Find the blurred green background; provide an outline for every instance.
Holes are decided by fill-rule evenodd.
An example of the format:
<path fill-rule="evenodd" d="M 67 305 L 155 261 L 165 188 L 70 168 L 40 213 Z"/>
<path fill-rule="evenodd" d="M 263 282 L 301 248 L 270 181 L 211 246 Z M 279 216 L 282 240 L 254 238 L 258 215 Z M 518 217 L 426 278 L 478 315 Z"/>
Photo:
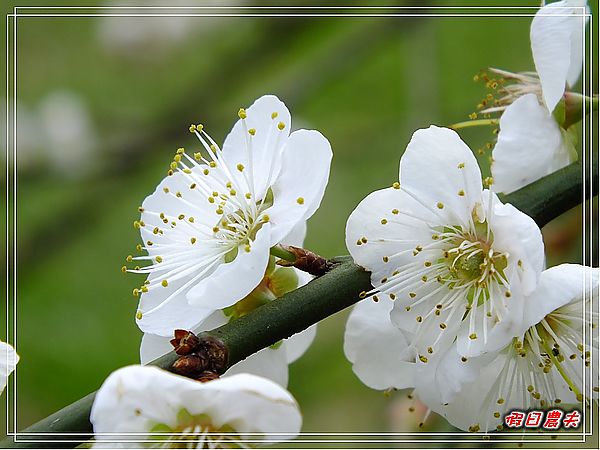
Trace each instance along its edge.
<path fill-rule="evenodd" d="M 184 146 L 190 150 L 199 146 L 186 129 L 190 123 L 202 122 L 219 143 L 235 121 L 238 108 L 269 92 L 278 95 L 291 109 L 295 128 L 317 128 L 331 141 L 334 151 L 332 173 L 321 209 L 310 220 L 306 247 L 328 257 L 346 253 L 343 232 L 347 215 L 366 194 L 397 181 L 398 161 L 414 130 L 431 124 L 446 125 L 465 120 L 486 93 L 482 84 L 473 82 L 473 74 L 490 65 L 513 71 L 534 70 L 528 41 L 531 17 L 412 17 L 366 18 L 250 18 L 47 17 L 18 19 L 18 338 L 18 427 L 23 428 L 97 388 L 112 370 L 138 361 L 140 333 L 133 321 L 137 303 L 130 293 L 142 279 L 120 273 L 125 259 L 140 239 L 131 224 L 138 216 L 137 207 L 161 179 L 176 147 Z M 321 323 L 316 342 L 301 360 L 290 366 L 290 390 L 298 399 L 304 412 L 304 431 L 407 431 L 414 428 L 425 413 L 419 407 L 411 414 L 405 391 L 386 396 L 361 385 L 341 351 L 347 310 Z M 549 264 L 581 261 L 581 209 L 577 208 L 544 228 Z M 461 133 L 474 150 L 482 147 L 495 137 L 487 127 Z M 431 418 L 426 430 L 446 430 L 445 421 Z M 539 5 L 539 1 L 504 1 L 487 5 Z M 456 3 L 438 1 L 427 4 L 441 6 Z M 489 151 L 479 158 L 486 165 Z M 110 3 L 86 2 L 90 6 Z"/>

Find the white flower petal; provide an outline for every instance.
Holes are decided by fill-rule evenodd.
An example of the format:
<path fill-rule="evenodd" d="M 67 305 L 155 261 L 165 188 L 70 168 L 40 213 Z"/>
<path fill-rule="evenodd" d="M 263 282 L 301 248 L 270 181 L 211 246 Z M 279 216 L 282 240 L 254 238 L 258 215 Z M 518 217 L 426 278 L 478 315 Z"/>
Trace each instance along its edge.
<path fill-rule="evenodd" d="M 178 376 L 153 367 L 131 366 L 119 370 L 110 375 L 99 390 L 90 415 L 97 439 L 115 439 L 115 436 L 101 435 L 108 432 L 148 432 L 157 424 L 165 424 L 172 428 L 178 427 L 177 414 L 184 408 L 192 415 L 205 414 L 209 416 L 214 427 L 218 428 L 225 425 L 231 426 L 244 437 L 244 433 L 252 432 L 269 433 L 280 432 L 289 433 L 289 436 L 274 438 L 278 440 L 287 439 L 296 435 L 300 431 L 301 419 L 296 402 L 290 394 L 275 383 L 252 375 L 244 374 L 202 383 Z"/>
<path fill-rule="evenodd" d="M 306 235 L 307 229 L 307 225 L 306 221 L 300 221 L 279 243 L 285 245 L 300 247 L 304 246 L 304 240 Z"/>
<path fill-rule="evenodd" d="M 272 186 L 274 197 L 274 204 L 266 213 L 270 216 L 273 227 L 271 245 L 279 243 L 293 228 L 299 221 L 305 221 L 312 216 L 320 204 L 328 181 L 332 156 L 331 146 L 326 138 L 318 131 L 310 130 L 298 130 L 291 134 L 283 150 L 282 168 L 278 178 Z"/>
<path fill-rule="evenodd" d="M 455 349 L 451 349 L 442 359 L 434 359 L 431 366 L 419 364 L 419 370 L 416 377 L 416 393 L 421 401 L 434 411 L 446 418 L 449 423 L 460 429 L 467 431 L 474 426 L 479 426 L 478 431 L 486 431 L 495 430 L 496 426 L 502 424 L 503 416 L 495 417 L 494 413 L 518 409 L 520 405 L 516 401 L 517 397 L 522 398 L 522 394 L 512 395 L 510 403 L 499 404 L 495 390 L 497 382 L 508 360 L 505 353 L 494 352 L 483 357 L 469 359 L 464 363 Z"/>
<path fill-rule="evenodd" d="M 0 341 L 0 394 L 3 392 L 7 384 L 7 380 L 9 375 L 14 371 L 16 366 L 19 361 L 19 356 L 11 345 Z"/>
<path fill-rule="evenodd" d="M 492 194 L 493 210 L 493 216 L 490 220 L 490 225 L 494 235 L 494 247 L 499 249 L 508 254 L 507 258 L 509 266 L 518 267 L 517 272 L 521 282 L 521 287 L 525 295 L 529 295 L 536 288 L 539 277 L 545 265 L 544 246 L 541 231 L 533 219 L 517 209 L 512 204 L 502 204 L 495 194 Z M 483 195 L 486 200 L 486 207 L 489 197 L 486 190 Z"/>
<path fill-rule="evenodd" d="M 589 301 L 594 296 L 598 297 L 598 281 L 599 273 L 598 269 L 574 264 L 564 264 L 542 271 L 537 290 L 527 299 L 525 307 L 525 323 L 531 326 L 541 321 L 546 315 L 559 308 L 571 303 L 580 302 L 584 298 Z"/>
<path fill-rule="evenodd" d="M 308 349 L 315 339 L 317 331 L 317 325 L 315 324 L 283 341 L 282 346 L 285 351 L 287 364 L 292 363 L 301 357 Z"/>
<path fill-rule="evenodd" d="M 231 172 L 235 174 L 237 164 L 242 163 L 249 171 L 252 166 L 254 186 L 253 192 L 261 199 L 271 182 L 275 180 L 281 168 L 282 154 L 282 149 L 288 137 L 291 126 L 291 117 L 286 105 L 273 95 L 264 95 L 258 99 L 246 110 L 247 118 L 238 120 L 226 138 L 223 145 L 223 152 Z M 277 126 L 280 122 L 286 125 L 281 131 Z M 252 164 L 249 163 L 249 152 L 253 155 Z M 249 130 L 255 130 L 255 135 L 250 135 Z M 271 116 L 276 112 L 276 117 Z"/>
<path fill-rule="evenodd" d="M 431 126 L 429 128 L 418 130 L 414 133 L 400 162 L 400 184 L 403 189 L 408 189 L 417 196 L 433 211 L 449 219 L 451 224 L 468 225 L 471 212 L 476 203 L 480 202 L 481 184 L 481 174 L 476 160 L 471 150 L 460 138 L 457 133 L 449 129 Z M 465 195 L 458 195 L 462 189 Z"/>
<path fill-rule="evenodd" d="M 537 73 L 538 73 L 542 87 L 544 100 L 549 112 L 553 111 L 564 92 L 567 84 L 571 86 L 575 83 L 580 74 L 583 55 L 582 48 L 582 39 L 587 18 L 582 16 L 587 10 L 585 1 L 577 0 L 552 3 L 541 8 L 532 21 L 530 35 L 532 51 Z"/>
<path fill-rule="evenodd" d="M 187 292 L 187 299 L 191 305 L 208 308 L 215 310 L 224 308 L 232 305 L 247 295 L 259 284 L 263 277 L 268 263 L 271 233 L 270 223 L 265 223 L 256 235 L 256 239 L 251 244 L 250 252 L 245 252 L 244 245 L 240 245 L 237 256 L 232 262 L 220 265 L 211 276 L 203 279 Z"/>
<path fill-rule="evenodd" d="M 412 197 L 401 189 L 387 188 L 370 193 L 354 210 L 349 217 L 346 226 L 346 245 L 355 262 L 371 271 L 371 277 L 373 285 L 378 286 L 382 278 L 389 275 L 390 270 L 415 260 L 412 252 L 416 246 L 430 242 L 432 233 L 427 224 L 439 225 L 440 219 L 425 208 Z M 388 262 L 384 262 L 384 257 L 388 257 Z"/>
<path fill-rule="evenodd" d="M 365 299 L 355 305 L 347 321 L 344 338 L 344 351 L 347 358 L 353 365 L 353 371 L 363 383 L 372 388 L 382 390 L 390 388 L 405 388 L 414 386 L 415 353 L 408 347 L 408 343 L 402 332 L 393 325 L 389 317 L 393 302 L 386 299 L 375 302 L 370 299 Z"/>
<path fill-rule="evenodd" d="M 505 110 L 500 120 L 500 129 L 497 142 L 492 153 L 493 161 L 491 169 L 494 180 L 494 189 L 499 192 L 510 193 L 564 167 L 575 160 L 570 146 L 565 140 L 557 122 L 538 101 L 534 94 L 527 94 L 519 98 Z"/>
<path fill-rule="evenodd" d="M 168 336 L 164 336 L 148 333 L 144 333 L 141 341 L 140 350 L 140 360 L 141 364 L 148 364 L 158 358 L 172 351 L 173 348 L 169 341 L 173 338 L 174 327 Z M 213 313 L 200 324 L 189 328 L 192 331 L 197 334 L 203 331 L 212 330 L 228 322 L 227 318 L 222 311 L 217 311 Z"/>
<path fill-rule="evenodd" d="M 286 350 L 281 346 L 275 349 L 267 347 L 239 362 L 234 365 L 225 372 L 224 377 L 245 373 L 249 373 L 263 377 L 273 381 L 281 386 L 286 387 L 288 383 L 288 364 Z"/>
<path fill-rule="evenodd" d="M 165 287 L 159 285 L 152 288 L 147 293 L 142 293 L 138 309 L 141 314 L 141 318 L 136 317 L 137 324 L 142 331 L 163 336 L 172 336 L 175 329 L 191 329 L 204 320 L 213 313 L 214 309 L 190 304 L 186 298 L 186 293 L 191 287 L 183 288 L 188 284 L 193 287 L 194 276 L 189 276 L 176 281 L 172 281 Z M 153 281 L 157 278 L 155 274 L 151 274 L 148 279 Z"/>

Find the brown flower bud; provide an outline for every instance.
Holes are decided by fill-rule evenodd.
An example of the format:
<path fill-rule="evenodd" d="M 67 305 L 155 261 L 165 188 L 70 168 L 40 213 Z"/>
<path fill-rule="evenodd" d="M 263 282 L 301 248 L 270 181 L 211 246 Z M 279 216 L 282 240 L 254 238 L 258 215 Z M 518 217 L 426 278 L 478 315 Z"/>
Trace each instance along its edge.
<path fill-rule="evenodd" d="M 293 262 L 278 259 L 277 264 L 281 266 L 287 267 L 291 266 L 315 276 L 321 276 L 328 272 L 334 267 L 334 263 L 308 250 L 293 246 L 281 246 L 286 250 L 293 254 L 297 259 Z"/>
<path fill-rule="evenodd" d="M 221 340 L 215 337 L 208 335 L 201 335 L 200 340 L 202 348 L 205 350 L 209 364 L 209 369 L 219 374 L 224 373 L 228 366 L 228 352 L 227 348 Z"/>
<path fill-rule="evenodd" d="M 197 380 L 204 383 L 204 382 L 208 382 L 219 378 L 219 374 L 213 371 L 209 370 L 202 372 L 197 378 Z"/>
<path fill-rule="evenodd" d="M 179 355 L 188 355 L 196 350 L 200 342 L 198 338 L 193 332 L 179 329 L 176 329 L 174 333 L 175 338 L 170 341 L 174 348 L 174 351 Z"/>
<path fill-rule="evenodd" d="M 197 378 L 202 373 L 209 368 L 209 359 L 204 351 L 182 356 L 176 360 L 172 367 L 173 372 L 191 378 Z"/>

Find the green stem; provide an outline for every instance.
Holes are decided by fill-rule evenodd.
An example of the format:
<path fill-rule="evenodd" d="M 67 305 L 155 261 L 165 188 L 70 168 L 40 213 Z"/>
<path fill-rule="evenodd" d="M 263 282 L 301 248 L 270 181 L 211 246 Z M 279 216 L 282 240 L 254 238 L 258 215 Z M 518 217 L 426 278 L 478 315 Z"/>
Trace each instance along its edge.
<path fill-rule="evenodd" d="M 228 349 L 228 367 L 256 352 L 292 335 L 357 302 L 360 293 L 371 289 L 370 274 L 352 262 L 351 257 L 341 257 L 331 261 L 338 263 L 331 271 L 302 287 L 258 308 L 249 314 L 207 333 L 221 340 Z M 502 198 L 504 202 L 510 203 L 533 218 L 541 226 L 597 192 L 584 189 L 582 164 L 575 163 L 520 190 Z M 14 442 L 12 436 L 0 443 L 0 448 L 39 448 L 35 441 L 44 440 L 44 448 L 58 447 L 63 448 L 73 447 L 91 438 L 92 427 L 89 421 L 89 413 L 96 393 L 92 393 L 26 429 L 19 433 L 21 442 Z M 178 356 L 173 351 L 151 363 L 168 370 Z M 592 179 L 599 177 L 597 165 L 593 164 Z M 81 433 L 73 436 L 54 436 L 58 433 Z M 34 442 L 22 442 L 23 438 Z"/>
<path fill-rule="evenodd" d="M 296 260 L 296 256 L 292 253 L 285 249 L 279 245 L 276 245 L 270 249 L 270 253 L 271 255 L 289 262 L 293 264 Z"/>

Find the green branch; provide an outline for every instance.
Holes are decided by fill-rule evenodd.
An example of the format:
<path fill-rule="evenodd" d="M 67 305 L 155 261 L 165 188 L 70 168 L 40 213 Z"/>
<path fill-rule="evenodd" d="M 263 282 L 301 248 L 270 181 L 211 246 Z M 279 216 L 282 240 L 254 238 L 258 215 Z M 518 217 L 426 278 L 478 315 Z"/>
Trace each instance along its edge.
<path fill-rule="evenodd" d="M 202 335 L 218 339 L 228 350 L 227 368 L 258 351 L 294 334 L 357 302 L 361 292 L 371 289 L 369 273 L 353 263 L 349 257 L 341 257 L 331 261 L 337 264 L 331 271 L 281 298 L 269 303 L 238 319 Z M 584 197 L 589 198 L 593 193 L 584 188 L 582 166 L 577 162 L 512 194 L 503 197 L 503 201 L 508 202 L 533 217 L 540 226 L 580 203 Z M 0 443 L 1 448 L 40 448 L 35 440 L 52 440 L 43 444 L 45 448 L 59 447 L 64 448 L 73 447 L 92 438 L 92 427 L 89 421 L 89 414 L 96 393 L 92 393 L 26 429 L 19 433 L 19 442 L 14 442 L 12 436 Z M 179 356 L 172 352 L 151 363 L 168 370 Z M 53 436 L 56 432 L 80 434 L 72 436 Z M 594 167 L 592 175 L 596 180 L 598 176 L 597 167 Z M 27 439 L 34 442 L 21 442 Z"/>

